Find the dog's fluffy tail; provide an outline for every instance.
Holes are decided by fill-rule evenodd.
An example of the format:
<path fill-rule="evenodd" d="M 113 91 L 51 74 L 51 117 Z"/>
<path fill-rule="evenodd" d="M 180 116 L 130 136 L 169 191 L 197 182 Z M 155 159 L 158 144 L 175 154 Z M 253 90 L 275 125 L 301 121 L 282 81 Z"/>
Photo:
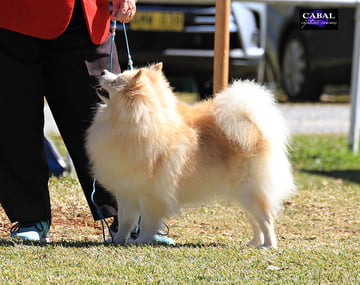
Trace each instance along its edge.
<path fill-rule="evenodd" d="M 268 90 L 252 81 L 235 81 L 229 88 L 215 96 L 214 101 L 216 122 L 220 128 L 230 140 L 239 143 L 241 147 L 245 150 L 251 151 L 258 142 L 259 135 L 272 144 L 272 147 L 286 149 L 288 138 L 288 132 L 283 117 L 276 105 L 273 94 Z M 254 132 L 254 124 L 259 132 Z"/>
<path fill-rule="evenodd" d="M 273 94 L 268 90 L 262 86 L 250 81 L 235 81 L 229 88 L 218 94 L 214 97 L 215 118 L 219 127 L 231 141 L 238 143 L 243 150 L 249 152 L 256 151 L 260 141 L 265 142 L 266 148 L 261 154 L 254 154 L 249 172 L 259 183 L 258 190 L 266 196 L 275 217 L 281 205 L 281 201 L 291 194 L 294 188 L 293 178 L 287 152 L 288 142 L 288 131 L 283 117 L 275 103 Z"/>

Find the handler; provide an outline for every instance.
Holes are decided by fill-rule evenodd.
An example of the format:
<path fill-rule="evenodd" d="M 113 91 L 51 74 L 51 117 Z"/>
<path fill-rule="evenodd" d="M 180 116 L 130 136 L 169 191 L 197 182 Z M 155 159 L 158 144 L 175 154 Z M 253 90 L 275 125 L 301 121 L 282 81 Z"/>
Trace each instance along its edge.
<path fill-rule="evenodd" d="M 51 212 L 48 185 L 48 167 L 44 152 L 43 133 L 44 122 L 43 107 L 45 96 L 67 148 L 73 160 L 77 174 L 94 218 L 99 219 L 96 210 L 90 201 L 92 189 L 92 178 L 89 174 L 89 162 L 84 146 L 85 133 L 92 119 L 92 111 L 98 100 L 95 88 L 102 70 L 109 68 L 111 39 L 109 35 L 110 15 L 109 0 L 0 0 L 0 84 L 2 88 L 0 92 L 0 202 L 11 222 L 16 222 L 11 234 L 12 237 L 36 241 L 47 241 L 51 219 Z M 105 217 L 117 216 L 115 200 L 98 185 L 95 198 Z M 113 0 L 114 7 L 120 7 L 116 20 L 127 23 L 133 18 L 136 10 L 135 0 Z M 119 74 L 120 68 L 115 48 L 113 58 L 113 71 Z"/>

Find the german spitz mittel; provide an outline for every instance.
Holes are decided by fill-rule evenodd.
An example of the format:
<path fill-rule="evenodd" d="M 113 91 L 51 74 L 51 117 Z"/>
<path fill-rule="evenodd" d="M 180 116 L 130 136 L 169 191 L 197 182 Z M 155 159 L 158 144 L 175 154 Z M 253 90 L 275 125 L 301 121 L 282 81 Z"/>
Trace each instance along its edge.
<path fill-rule="evenodd" d="M 275 103 L 272 93 L 256 83 L 248 81 L 236 81 L 227 89 L 217 94 L 213 98 L 191 106 L 181 102 L 177 99 L 162 71 L 162 62 L 143 68 L 129 70 L 117 75 L 104 70 L 100 83 L 101 87 L 109 93 L 109 98 L 104 98 L 98 109 L 92 125 L 88 131 L 86 146 L 91 159 L 93 173 L 96 178 L 116 199 L 118 206 L 119 231 L 114 235 L 114 243 L 129 243 L 146 244 L 151 242 L 161 226 L 163 219 L 178 213 L 181 207 L 187 204 L 201 203 L 219 197 L 232 202 L 236 201 L 243 209 L 253 229 L 253 238 L 248 244 L 265 248 L 278 246 L 274 228 L 274 222 L 283 202 L 295 189 L 287 151 L 288 134 L 284 119 Z M 140 233 L 136 240 L 131 240 L 128 236 L 141 215 Z"/>

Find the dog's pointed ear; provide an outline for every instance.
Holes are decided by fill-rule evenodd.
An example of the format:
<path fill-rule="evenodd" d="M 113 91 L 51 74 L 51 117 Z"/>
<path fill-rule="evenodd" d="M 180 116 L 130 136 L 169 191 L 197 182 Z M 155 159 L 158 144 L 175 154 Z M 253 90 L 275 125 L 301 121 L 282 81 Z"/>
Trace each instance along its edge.
<path fill-rule="evenodd" d="M 134 83 L 135 83 L 139 80 L 143 73 L 144 72 L 143 69 L 139 69 L 135 75 L 132 79 L 131 82 Z"/>
<path fill-rule="evenodd" d="M 161 62 L 158 63 L 153 66 L 153 69 L 157 71 L 161 71 L 163 68 L 163 63 Z"/>

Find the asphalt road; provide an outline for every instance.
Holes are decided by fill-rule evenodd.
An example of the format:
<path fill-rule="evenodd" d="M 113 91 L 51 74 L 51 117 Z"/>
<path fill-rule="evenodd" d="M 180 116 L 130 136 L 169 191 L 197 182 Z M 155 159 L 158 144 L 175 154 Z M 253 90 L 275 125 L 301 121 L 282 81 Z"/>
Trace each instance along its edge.
<path fill-rule="evenodd" d="M 288 103 L 284 104 L 280 104 L 280 108 L 284 115 L 289 127 L 291 134 L 317 134 L 324 133 L 345 134 L 349 132 L 350 124 L 350 104 L 319 103 L 313 104 L 293 104 Z M 45 109 L 45 133 L 59 132 L 49 109 L 46 104 Z"/>
<path fill-rule="evenodd" d="M 280 107 L 286 119 L 291 134 L 317 134 L 324 133 L 345 134 L 349 132 L 350 126 L 350 104 L 321 103 L 315 104 L 281 104 Z"/>

